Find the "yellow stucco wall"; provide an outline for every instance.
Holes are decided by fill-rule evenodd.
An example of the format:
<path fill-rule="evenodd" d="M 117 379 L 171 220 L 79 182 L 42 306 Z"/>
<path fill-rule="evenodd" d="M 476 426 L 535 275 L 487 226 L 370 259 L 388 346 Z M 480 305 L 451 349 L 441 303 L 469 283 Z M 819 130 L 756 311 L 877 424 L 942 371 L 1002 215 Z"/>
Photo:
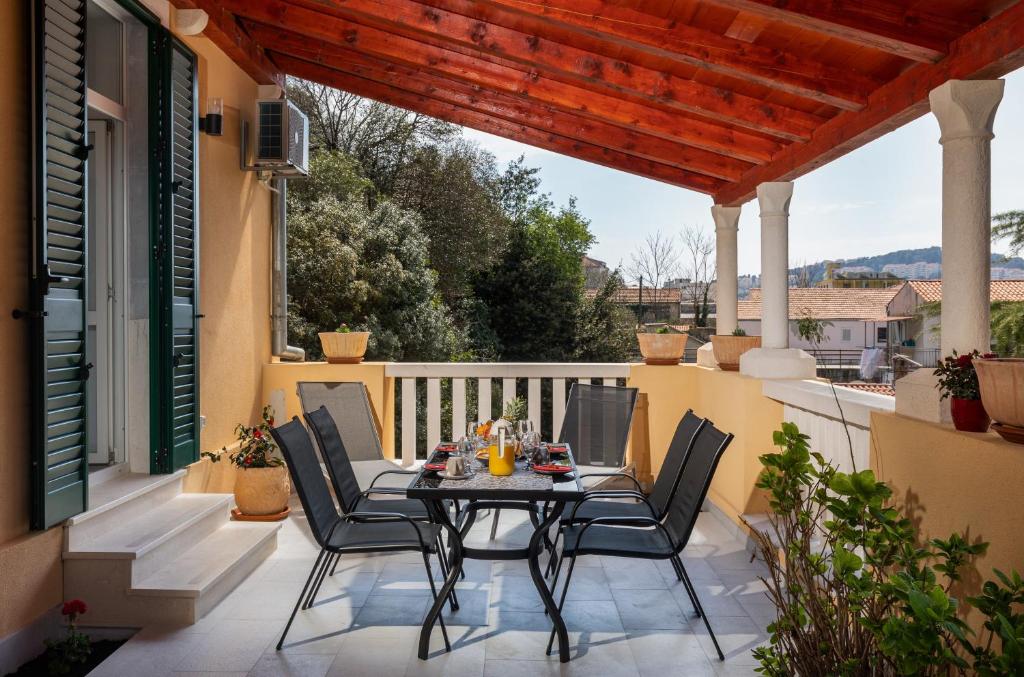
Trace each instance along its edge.
<path fill-rule="evenodd" d="M 688 364 L 676 366 L 650 366 L 639 364 L 631 366 L 628 383 L 647 395 L 648 405 L 646 426 L 649 430 L 651 470 L 656 477 L 678 422 L 689 407 L 701 416 L 709 418 L 720 429 L 734 434 L 735 438 L 721 460 L 708 496 L 730 519 L 738 523 L 740 514 L 764 512 L 767 506 L 765 499 L 753 486 L 760 469 L 758 456 L 772 449 L 772 432 L 779 427 L 783 419 L 783 405 L 762 395 L 762 381 L 731 372 L 724 372 Z M 633 450 L 634 459 L 639 450 Z"/>
<path fill-rule="evenodd" d="M 277 390 L 284 394 L 286 411 L 277 413 L 278 418 L 283 421 L 302 414 L 296 386 L 299 381 L 361 382 L 367 386 L 371 406 L 380 428 L 381 438 L 384 453 L 387 458 L 395 458 L 394 417 L 394 379 L 385 376 L 386 363 L 376 362 L 367 362 L 355 365 L 331 364 L 324 362 L 300 363 L 274 362 L 263 366 L 263 378 L 262 401 L 269 403 Z"/>
<path fill-rule="evenodd" d="M 986 541 L 990 543 L 987 554 L 979 559 L 954 593 L 959 597 L 978 593 L 981 580 L 993 578 L 992 569 L 1024 571 L 1024 518 L 1020 498 L 1024 482 L 1024 446 L 1006 442 L 993 433 L 974 434 L 955 431 L 952 427 L 876 412 L 871 417 L 871 464 L 878 477 L 890 485 L 900 506 L 918 526 L 922 540 L 934 537 L 945 538 L 956 532 L 966 533 L 970 541 Z M 976 613 L 967 618 L 976 629 L 980 627 Z"/>

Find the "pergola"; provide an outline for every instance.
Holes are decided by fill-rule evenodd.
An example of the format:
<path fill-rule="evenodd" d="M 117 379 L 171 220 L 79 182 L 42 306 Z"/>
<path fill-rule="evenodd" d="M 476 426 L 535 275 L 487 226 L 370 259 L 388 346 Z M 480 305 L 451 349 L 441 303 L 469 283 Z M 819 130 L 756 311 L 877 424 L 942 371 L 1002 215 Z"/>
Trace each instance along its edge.
<path fill-rule="evenodd" d="M 946 273 L 970 277 L 943 301 L 955 313 L 944 325 L 943 350 L 987 347 L 989 138 L 1002 87 L 998 78 L 1024 64 L 1024 3 L 1013 0 L 412 0 L 172 0 L 179 9 L 203 9 L 210 17 L 204 33 L 259 82 L 282 84 L 285 74 L 307 79 L 472 128 L 710 195 L 713 199 L 718 238 L 719 332 L 731 330 L 735 322 L 735 245 L 739 205 L 757 195 L 761 201 L 762 231 L 763 342 L 768 349 L 788 348 L 786 284 L 788 209 L 792 180 L 932 110 L 939 116 L 945 153 L 943 237 Z M 777 353 L 757 375 L 806 373 L 808 359 Z M 980 330 L 958 331 L 969 307 L 985 308 Z"/>

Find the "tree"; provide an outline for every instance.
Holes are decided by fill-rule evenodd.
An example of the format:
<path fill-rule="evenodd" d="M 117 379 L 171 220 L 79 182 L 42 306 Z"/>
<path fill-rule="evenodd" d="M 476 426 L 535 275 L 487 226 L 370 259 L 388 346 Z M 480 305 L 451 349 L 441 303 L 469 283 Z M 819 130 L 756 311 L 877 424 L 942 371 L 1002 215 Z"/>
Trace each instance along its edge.
<path fill-rule="evenodd" d="M 652 234 L 648 234 L 644 241 L 631 256 L 630 262 L 626 268 L 626 272 L 630 279 L 638 284 L 643 283 L 649 287 L 648 297 L 655 306 L 660 302 L 663 285 L 678 273 L 680 255 L 673 236 L 658 230 Z M 640 323 L 644 322 L 644 317 L 637 317 Z"/>
<path fill-rule="evenodd" d="M 683 231 L 681 237 L 683 248 L 683 263 L 684 277 L 689 278 L 689 283 L 683 287 L 682 291 L 693 310 L 695 327 L 706 327 L 708 323 L 710 291 L 716 275 L 715 246 L 715 235 L 695 226 L 688 226 Z"/>
<path fill-rule="evenodd" d="M 573 357 L 576 361 L 589 362 L 623 362 L 629 359 L 636 339 L 630 312 L 614 302 L 615 295 L 624 284 L 620 272 L 616 268 L 592 298 L 583 298 L 576 323 L 576 344 Z"/>
<path fill-rule="evenodd" d="M 1015 256 L 1024 251 L 1024 210 L 1012 210 L 997 214 L 992 217 L 992 237 L 994 241 L 1009 239 L 1009 256 Z"/>
<path fill-rule="evenodd" d="M 1002 357 L 1024 357 L 1024 302 L 997 302 L 991 303 L 991 325 L 992 341 L 995 352 Z"/>

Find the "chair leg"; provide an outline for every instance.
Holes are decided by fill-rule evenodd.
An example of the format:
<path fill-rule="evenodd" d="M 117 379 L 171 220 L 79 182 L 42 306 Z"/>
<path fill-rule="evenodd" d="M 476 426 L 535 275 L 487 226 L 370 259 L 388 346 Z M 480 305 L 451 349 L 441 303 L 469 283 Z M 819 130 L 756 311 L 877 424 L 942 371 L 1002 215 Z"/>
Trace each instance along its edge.
<path fill-rule="evenodd" d="M 324 562 L 311 590 L 303 607 L 304 610 L 312 607 L 330 568 L 335 565 L 340 558 L 340 553 L 331 553 Z"/>
<path fill-rule="evenodd" d="M 562 612 L 569 587 L 576 559 L 576 554 L 574 553 L 571 559 L 558 607 L 559 613 Z M 546 651 L 546 655 L 550 655 L 556 632 L 555 628 L 553 625 Z"/>
<path fill-rule="evenodd" d="M 495 540 L 499 517 L 500 517 L 500 508 L 495 508 L 494 513 L 492 519 L 492 523 L 490 533 L 490 540 Z"/>
<path fill-rule="evenodd" d="M 429 560 L 429 553 L 424 550 L 423 556 L 425 567 L 427 574 L 433 597 L 436 603 L 438 595 Z M 446 651 L 451 652 L 451 646 L 442 614 L 438 614 L 438 619 L 442 632 L 443 638 L 445 643 Z"/>
<path fill-rule="evenodd" d="M 694 615 L 699 617 L 698 602 L 696 598 L 696 592 L 688 578 L 684 576 L 684 569 L 680 558 L 676 554 L 671 560 L 677 576 L 682 583 L 694 610 Z"/>
<path fill-rule="evenodd" d="M 322 561 L 326 552 L 325 550 L 321 550 L 312 568 L 305 584 L 297 600 L 292 612 L 281 636 L 276 646 L 276 650 L 281 650 L 283 643 L 300 606 L 307 593 L 315 574 L 319 572 Z"/>
<path fill-rule="evenodd" d="M 693 592 L 693 600 L 698 613 L 702 619 L 708 631 L 720 660 L 724 662 L 724 655 L 722 651 L 704 610 L 701 605 L 687 573 L 680 562 L 680 567 L 686 584 Z"/>

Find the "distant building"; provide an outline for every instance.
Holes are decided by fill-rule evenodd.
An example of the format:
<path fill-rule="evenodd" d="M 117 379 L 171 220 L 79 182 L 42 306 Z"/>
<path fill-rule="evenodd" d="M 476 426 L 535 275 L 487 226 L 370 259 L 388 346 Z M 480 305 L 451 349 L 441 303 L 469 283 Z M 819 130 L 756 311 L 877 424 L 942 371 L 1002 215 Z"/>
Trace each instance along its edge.
<path fill-rule="evenodd" d="M 645 286 L 642 291 L 643 323 L 660 323 L 677 324 L 680 316 L 680 289 L 663 287 L 656 289 Z M 616 304 L 628 308 L 639 320 L 641 304 L 640 288 L 636 286 L 619 288 L 611 300 Z M 595 297 L 599 289 L 586 289 L 585 293 L 588 298 Z"/>
<path fill-rule="evenodd" d="M 585 278 L 585 289 L 596 289 L 601 287 L 607 280 L 610 273 L 607 265 L 605 262 L 591 258 L 587 256 L 582 256 L 582 265 Z"/>
<path fill-rule="evenodd" d="M 751 289 L 756 288 L 760 286 L 760 279 L 759 275 L 751 275 L 742 275 L 738 277 L 738 297 L 740 300 L 747 298 Z"/>
<path fill-rule="evenodd" d="M 866 266 L 848 267 L 842 267 L 836 262 L 827 262 L 825 270 L 825 277 L 817 286 L 821 288 L 864 289 L 881 289 L 899 286 L 904 280 L 890 272 L 876 272 Z"/>
<path fill-rule="evenodd" d="M 898 277 L 908 280 L 916 280 L 933 279 L 941 277 L 941 263 L 916 262 L 905 264 L 887 264 L 882 267 L 882 272 L 888 272 Z"/>

